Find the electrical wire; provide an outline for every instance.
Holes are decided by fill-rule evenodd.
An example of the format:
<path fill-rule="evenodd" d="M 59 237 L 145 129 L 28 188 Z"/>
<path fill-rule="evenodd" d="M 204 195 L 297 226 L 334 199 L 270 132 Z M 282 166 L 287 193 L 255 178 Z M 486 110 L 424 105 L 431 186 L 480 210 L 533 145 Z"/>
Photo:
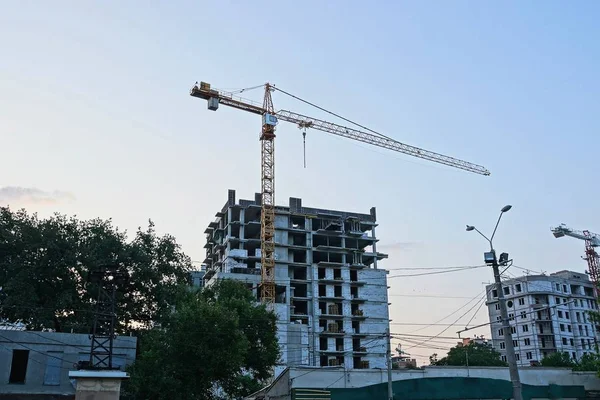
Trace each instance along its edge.
<path fill-rule="evenodd" d="M 434 335 L 434 338 L 440 336 L 449 329 L 454 324 L 455 324 L 472 310 L 480 303 L 478 301 L 475 305 L 470 308 L 463 314 L 454 321 L 453 324 L 449 325 L 436 335 Z M 428 341 L 432 339 L 427 339 L 423 341 L 418 344 L 423 344 L 428 342 Z M 487 296 L 484 296 L 481 301 L 485 301 L 486 297 Z M 412 347 L 408 347 L 408 349 L 415 347 L 416 346 L 410 346 Z"/>
<path fill-rule="evenodd" d="M 417 332 L 439 323 L 450 317 L 458 312 L 467 306 L 472 302 L 481 296 L 485 292 L 483 291 L 482 291 L 472 298 L 467 302 L 463 305 L 450 314 L 437 321 L 432 324 L 424 326 L 424 327 L 413 330 L 411 333 Z"/>

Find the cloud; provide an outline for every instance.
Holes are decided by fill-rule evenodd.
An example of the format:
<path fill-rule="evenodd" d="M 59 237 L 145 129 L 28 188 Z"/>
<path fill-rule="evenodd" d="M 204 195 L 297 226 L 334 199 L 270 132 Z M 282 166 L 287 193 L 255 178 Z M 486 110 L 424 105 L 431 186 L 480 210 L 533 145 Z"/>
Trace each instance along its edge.
<path fill-rule="evenodd" d="M 74 197 L 71 193 L 59 191 L 48 192 L 37 188 L 27 188 L 11 186 L 7 186 L 5 187 L 0 187 L 0 204 L 23 205 L 51 205 L 66 201 L 70 201 L 74 199 Z"/>

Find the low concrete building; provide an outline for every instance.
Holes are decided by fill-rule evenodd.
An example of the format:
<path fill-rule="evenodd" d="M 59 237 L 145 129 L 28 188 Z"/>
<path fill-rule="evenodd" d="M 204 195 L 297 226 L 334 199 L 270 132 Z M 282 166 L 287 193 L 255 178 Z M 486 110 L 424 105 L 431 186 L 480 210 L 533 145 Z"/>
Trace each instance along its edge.
<path fill-rule="evenodd" d="M 394 370 L 392 375 L 394 399 L 411 400 L 507 399 L 512 398 L 512 388 L 508 368 L 500 367 L 426 367 L 416 370 Z M 297 399 L 356 400 L 387 399 L 387 371 L 383 369 L 355 370 L 347 370 L 339 368 L 295 368 L 287 368 L 270 386 L 248 397 L 248 400 L 287 400 Z M 595 372 L 576 372 L 563 368 L 546 368 L 524 367 L 520 369 L 524 399 L 587 399 L 600 398 L 600 380 Z"/>
<path fill-rule="evenodd" d="M 74 399 L 75 393 L 75 387 L 69 376 L 69 371 L 76 370 L 75 365 L 80 361 L 89 360 L 90 344 L 90 337 L 86 334 L 78 334 L 47 332 L 18 331 L 0 330 L 0 400 L 7 400 L 42 399 L 46 400 L 63 399 Z M 122 370 L 135 360 L 136 353 L 137 337 L 119 336 L 114 340 L 113 365 Z"/>

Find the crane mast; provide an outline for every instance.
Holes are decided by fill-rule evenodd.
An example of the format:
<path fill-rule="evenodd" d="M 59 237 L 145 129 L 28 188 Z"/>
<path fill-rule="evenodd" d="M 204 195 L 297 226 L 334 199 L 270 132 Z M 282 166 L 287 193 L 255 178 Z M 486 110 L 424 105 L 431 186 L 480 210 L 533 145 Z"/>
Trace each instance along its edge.
<path fill-rule="evenodd" d="M 275 244 L 274 239 L 275 229 L 274 225 L 275 219 L 275 148 L 274 143 L 276 126 L 279 120 L 292 123 L 303 129 L 310 128 L 336 135 L 434 162 L 482 175 L 490 175 L 489 171 L 482 166 L 405 144 L 375 132 L 370 133 L 332 123 L 293 112 L 284 110 L 275 111 L 271 94 L 277 88 L 267 82 L 264 86 L 264 96 L 262 104 L 235 96 L 231 93 L 212 89 L 210 84 L 201 81 L 199 86 L 197 82 L 190 92 L 191 96 L 207 100 L 209 110 L 216 111 L 220 104 L 262 116 L 262 127 L 260 136 L 261 148 L 261 285 L 260 289 L 261 301 L 267 304 L 275 303 L 276 290 L 275 279 Z"/>
<path fill-rule="evenodd" d="M 600 235 L 591 232 L 587 230 L 581 231 L 574 230 L 568 227 L 564 223 L 556 227 L 550 228 L 555 238 L 567 236 L 586 241 L 585 242 L 585 254 L 582 258 L 587 261 L 588 267 L 588 272 L 590 279 L 594 284 L 595 291 L 597 296 L 600 294 L 600 258 L 595 248 L 600 246 Z"/>
<path fill-rule="evenodd" d="M 277 120 L 274 114 L 274 109 L 271 94 L 272 90 L 271 85 L 267 83 L 265 86 L 265 91 L 263 105 L 263 121 L 260 139 L 261 143 L 261 262 L 261 299 L 264 303 L 271 304 L 275 302 L 275 294 L 276 290 L 275 279 L 275 266 L 274 253 L 275 249 L 274 236 L 275 229 L 274 225 L 275 221 L 274 176 L 275 160 L 274 150 L 275 128 Z"/>

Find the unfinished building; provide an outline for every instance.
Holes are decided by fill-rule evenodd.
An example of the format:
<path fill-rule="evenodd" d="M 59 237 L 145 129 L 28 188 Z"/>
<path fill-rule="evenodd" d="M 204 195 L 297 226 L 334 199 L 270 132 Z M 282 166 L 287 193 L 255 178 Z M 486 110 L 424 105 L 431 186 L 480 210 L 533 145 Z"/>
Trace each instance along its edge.
<path fill-rule="evenodd" d="M 387 285 L 387 271 L 378 268 L 378 262 L 388 256 L 376 251 L 376 213 L 374 207 L 366 214 L 303 207 L 301 198 L 289 198 L 289 206 L 276 206 L 275 229 L 275 259 L 276 301 L 274 307 L 278 317 L 277 323 L 282 365 L 343 366 L 350 369 L 385 368 L 386 333 L 389 328 Z M 261 258 L 260 224 L 261 202 L 260 194 L 256 194 L 254 200 L 236 200 L 235 190 L 229 190 L 227 202 L 206 229 L 206 266 L 205 284 L 210 285 L 219 279 L 234 279 L 244 281 L 258 297 L 259 293 Z"/>

